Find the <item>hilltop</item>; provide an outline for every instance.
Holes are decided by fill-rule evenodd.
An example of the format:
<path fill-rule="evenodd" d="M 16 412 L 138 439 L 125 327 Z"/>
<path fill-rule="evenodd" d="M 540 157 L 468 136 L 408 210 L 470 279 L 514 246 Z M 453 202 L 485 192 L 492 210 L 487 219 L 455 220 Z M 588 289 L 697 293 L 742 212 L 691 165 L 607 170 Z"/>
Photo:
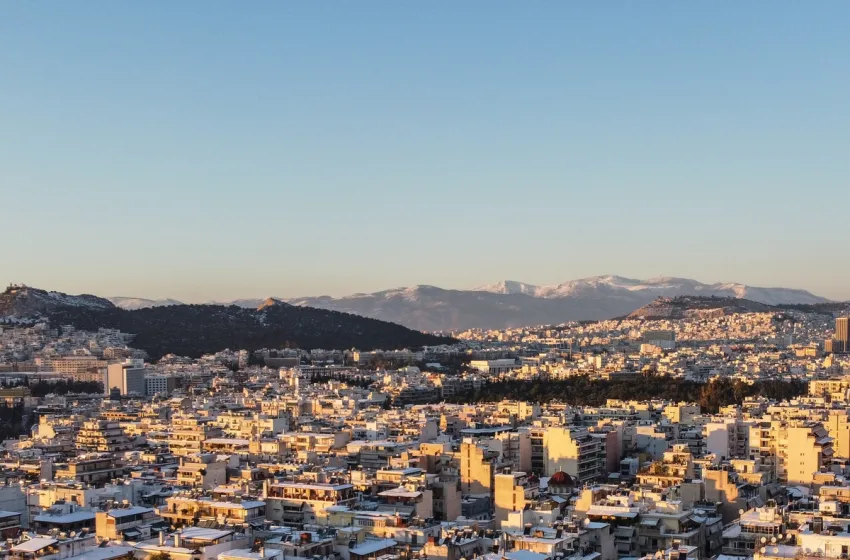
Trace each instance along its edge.
<path fill-rule="evenodd" d="M 704 317 L 706 318 L 739 313 L 782 311 L 779 307 L 743 299 L 728 297 L 679 296 L 675 297 L 660 297 L 649 304 L 634 311 L 626 316 L 631 319 L 678 319 Z"/>
<path fill-rule="evenodd" d="M 178 304 L 132 310 L 121 309 L 105 299 L 87 295 L 75 296 L 28 287 L 11 286 L 0 297 L 0 319 L 23 321 L 47 320 L 53 325 L 69 325 L 85 330 L 112 328 L 136 335 L 132 346 L 147 351 L 153 360 L 169 353 L 194 357 L 228 348 L 236 348 L 252 350 L 260 348 L 279 348 L 287 344 L 307 349 L 320 348 L 400 349 L 455 342 L 450 338 L 426 334 L 388 322 L 335 311 L 295 306 L 274 300 L 267 301 L 254 310 L 235 306 Z"/>
<path fill-rule="evenodd" d="M 50 291 L 24 286 L 10 285 L 0 296 L 0 318 L 5 317 L 20 319 L 48 315 L 55 309 L 64 308 L 99 310 L 111 309 L 115 307 L 109 300 L 88 294 L 72 296 L 59 292 Z"/>
<path fill-rule="evenodd" d="M 707 318 L 740 313 L 779 312 L 794 310 L 803 312 L 830 315 L 846 311 L 848 306 L 847 302 L 830 302 L 811 304 L 792 304 L 770 305 L 745 299 L 731 297 L 699 296 L 678 296 L 676 297 L 661 297 L 627 315 L 631 319 L 662 319 Z"/>

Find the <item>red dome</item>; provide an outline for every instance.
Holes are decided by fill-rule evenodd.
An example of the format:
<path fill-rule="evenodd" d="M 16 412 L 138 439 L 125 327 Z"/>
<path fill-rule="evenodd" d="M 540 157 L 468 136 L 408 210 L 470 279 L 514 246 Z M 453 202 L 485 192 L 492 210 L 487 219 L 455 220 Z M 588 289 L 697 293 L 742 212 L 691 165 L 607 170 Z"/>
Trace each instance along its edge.
<path fill-rule="evenodd" d="M 551 486 L 573 486 L 573 480 L 571 476 L 565 472 L 561 471 L 558 471 L 551 476 L 548 483 Z"/>

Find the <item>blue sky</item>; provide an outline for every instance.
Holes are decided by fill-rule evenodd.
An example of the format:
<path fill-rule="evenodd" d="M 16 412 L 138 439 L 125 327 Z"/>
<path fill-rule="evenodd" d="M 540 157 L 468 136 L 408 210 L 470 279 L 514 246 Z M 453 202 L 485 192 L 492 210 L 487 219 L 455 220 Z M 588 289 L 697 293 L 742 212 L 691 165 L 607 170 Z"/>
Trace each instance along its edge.
<path fill-rule="evenodd" d="M 632 277 L 672 276 L 804 288 L 829 297 L 850 299 L 850 261 L 846 257 L 850 200 L 850 4 L 843 2 L 391 2 L 6 2 L 0 4 L 0 209 L 4 234 L 0 254 L 0 279 L 64 291 L 202 300 L 254 296 L 338 295 L 421 283 L 464 288 L 508 278 L 544 285 L 609 272 Z"/>

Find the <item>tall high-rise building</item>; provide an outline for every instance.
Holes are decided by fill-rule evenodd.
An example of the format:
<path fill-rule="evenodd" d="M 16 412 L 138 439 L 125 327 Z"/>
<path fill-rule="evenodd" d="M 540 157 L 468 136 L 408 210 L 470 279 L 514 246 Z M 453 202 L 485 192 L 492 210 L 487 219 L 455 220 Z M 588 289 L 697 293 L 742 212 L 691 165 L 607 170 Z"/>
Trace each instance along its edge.
<path fill-rule="evenodd" d="M 835 326 L 835 334 L 834 339 L 836 343 L 833 347 L 835 352 L 845 353 L 850 352 L 850 317 L 840 317 L 836 319 Z"/>

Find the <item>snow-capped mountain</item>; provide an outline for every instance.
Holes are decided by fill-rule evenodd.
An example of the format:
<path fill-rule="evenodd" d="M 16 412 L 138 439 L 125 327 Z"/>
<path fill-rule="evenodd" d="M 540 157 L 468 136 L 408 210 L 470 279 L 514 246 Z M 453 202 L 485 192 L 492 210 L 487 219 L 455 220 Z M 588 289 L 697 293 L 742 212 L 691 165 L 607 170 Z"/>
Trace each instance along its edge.
<path fill-rule="evenodd" d="M 763 288 L 734 283 L 705 284 L 694 280 L 679 278 L 630 279 L 618 276 L 599 276 L 568 281 L 554 286 L 541 286 L 509 280 L 471 290 L 450 290 L 429 286 L 416 286 L 336 298 L 328 296 L 290 299 L 289 303 L 349 312 L 399 323 L 419 330 L 458 330 L 470 328 L 500 328 L 581 320 L 603 319 L 626 315 L 662 296 L 692 295 L 743 298 L 770 305 L 823 303 L 829 300 L 802 290 L 779 288 Z"/>
<path fill-rule="evenodd" d="M 182 302 L 172 299 L 161 299 L 155 300 L 143 298 L 123 297 L 122 296 L 106 298 L 116 306 L 128 310 L 134 310 L 152 307 L 158 307 L 174 305 L 181 305 Z"/>
<path fill-rule="evenodd" d="M 500 294 L 524 294 L 539 297 L 541 288 L 538 286 L 510 280 L 505 280 L 494 284 L 482 286 L 474 290 L 479 291 Z"/>
<path fill-rule="evenodd" d="M 630 292 L 648 292 L 656 296 L 698 295 L 746 299 L 770 305 L 777 305 L 801 303 L 806 304 L 822 303 L 829 301 L 804 290 L 780 288 L 767 288 L 753 287 L 737 283 L 723 283 L 705 284 L 690 279 L 666 277 L 638 280 L 610 275 L 573 280 L 554 286 L 537 286 L 514 281 L 505 281 L 495 284 L 478 288 L 476 290 L 502 294 L 511 294 L 522 293 L 541 298 L 552 299 L 592 295 L 625 296 Z"/>
<path fill-rule="evenodd" d="M 573 280 L 552 286 L 541 286 L 508 280 L 471 290 L 455 290 L 423 285 L 386 290 L 368 294 L 360 293 L 342 297 L 323 296 L 285 299 L 274 298 L 293 305 L 313 307 L 345 312 L 397 323 L 417 330 L 436 331 L 461 330 L 471 328 L 501 328 L 540 324 L 553 324 L 575 320 L 597 320 L 626 315 L 660 297 L 671 297 L 683 295 L 742 298 L 769 305 L 824 303 L 829 301 L 804 290 L 754 287 L 736 283 L 705 284 L 691 279 L 666 277 L 641 280 L 609 275 Z M 253 308 L 260 307 L 267 298 L 250 298 L 227 301 L 217 301 L 208 303 Z"/>

